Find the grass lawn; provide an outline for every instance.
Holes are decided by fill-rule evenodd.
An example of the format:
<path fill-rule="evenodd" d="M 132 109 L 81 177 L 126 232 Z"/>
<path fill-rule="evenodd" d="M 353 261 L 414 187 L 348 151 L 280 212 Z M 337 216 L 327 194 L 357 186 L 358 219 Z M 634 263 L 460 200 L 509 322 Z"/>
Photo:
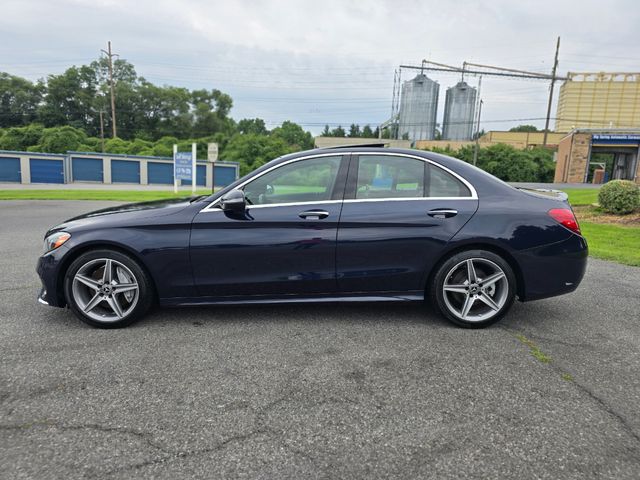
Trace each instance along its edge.
<path fill-rule="evenodd" d="M 175 194 L 171 190 L 163 191 L 155 191 L 145 190 L 143 191 L 111 190 L 32 190 L 28 189 L 22 190 L 0 190 L 0 200 L 107 200 L 127 202 L 139 202 L 163 199 L 179 198 L 191 196 L 191 192 L 185 190 Z M 211 190 L 197 190 L 197 195 L 211 194 Z"/>
<path fill-rule="evenodd" d="M 598 202 L 598 195 L 599 189 L 579 189 L 576 188 L 572 189 L 563 189 L 561 190 L 568 194 L 570 204 L 575 206 L 580 205 L 590 205 Z"/>
<path fill-rule="evenodd" d="M 635 266 L 640 266 L 640 227 L 636 226 L 626 226 L 606 224 L 601 224 L 589 222 L 580 222 L 581 231 L 587 240 L 589 247 L 589 252 L 591 256 L 602 259 Z"/>

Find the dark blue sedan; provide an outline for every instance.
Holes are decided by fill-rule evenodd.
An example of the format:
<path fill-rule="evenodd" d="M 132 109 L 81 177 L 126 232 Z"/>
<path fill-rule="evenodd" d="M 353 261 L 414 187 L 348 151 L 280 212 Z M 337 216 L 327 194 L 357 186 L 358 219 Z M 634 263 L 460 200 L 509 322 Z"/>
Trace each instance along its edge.
<path fill-rule="evenodd" d="M 485 327 L 504 317 L 516 298 L 525 302 L 575 291 L 583 276 L 587 259 L 587 245 L 564 193 L 552 191 L 517 189 L 462 161 L 430 152 L 369 147 L 323 149 L 297 153 L 274 160 L 216 194 L 206 197 L 125 205 L 90 213 L 70 220 L 46 232 L 45 251 L 36 268 L 44 284 L 38 301 L 44 304 L 70 308 L 82 321 L 97 327 L 124 327 L 145 314 L 154 303 L 164 306 L 290 302 L 416 301 L 428 299 L 447 319 L 462 327 Z"/>

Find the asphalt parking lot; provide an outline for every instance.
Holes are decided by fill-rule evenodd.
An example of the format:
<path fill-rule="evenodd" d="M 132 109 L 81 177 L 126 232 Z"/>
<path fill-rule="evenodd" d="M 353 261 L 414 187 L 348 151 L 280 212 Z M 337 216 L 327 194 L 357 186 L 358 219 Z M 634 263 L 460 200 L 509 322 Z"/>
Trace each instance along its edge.
<path fill-rule="evenodd" d="M 129 329 L 106 331 L 87 328 L 68 311 L 40 306 L 35 301 L 39 285 L 34 269 L 46 228 L 81 212 L 105 206 L 107 202 L 0 202 L 0 469 L 2 478 L 413 478 L 640 478 L 640 269 L 591 259 L 583 285 L 572 295 L 526 304 L 516 304 L 508 318 L 492 328 L 475 332 L 452 327 L 422 305 L 396 304 L 237 307 L 159 310 Z"/>

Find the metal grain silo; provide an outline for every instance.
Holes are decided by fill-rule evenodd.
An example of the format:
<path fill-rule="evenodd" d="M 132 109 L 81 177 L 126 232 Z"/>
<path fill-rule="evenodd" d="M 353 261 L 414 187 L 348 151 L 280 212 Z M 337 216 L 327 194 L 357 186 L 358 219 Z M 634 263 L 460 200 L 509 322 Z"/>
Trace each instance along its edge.
<path fill-rule="evenodd" d="M 399 117 L 399 138 L 403 138 L 406 134 L 409 140 L 433 140 L 435 136 L 437 109 L 439 90 L 439 84 L 422 74 L 418 74 L 415 78 L 404 83 L 402 87 L 402 93 L 400 102 Z"/>
<path fill-rule="evenodd" d="M 453 140 L 464 141 L 472 139 L 477 94 L 477 90 L 469 85 L 465 82 L 461 81 L 454 86 L 447 89 L 446 93 L 442 137 L 446 140 Z"/>

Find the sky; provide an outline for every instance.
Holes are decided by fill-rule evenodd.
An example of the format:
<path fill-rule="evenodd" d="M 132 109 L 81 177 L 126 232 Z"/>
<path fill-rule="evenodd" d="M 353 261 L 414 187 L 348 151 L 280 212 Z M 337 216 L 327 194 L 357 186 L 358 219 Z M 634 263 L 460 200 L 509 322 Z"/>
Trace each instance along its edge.
<path fill-rule="evenodd" d="M 114 52 L 135 65 L 138 74 L 155 83 L 194 88 L 216 88 L 230 94 L 234 101 L 232 118 L 263 118 L 270 129 L 289 119 L 318 135 L 324 125 L 380 124 L 390 117 L 394 71 L 401 64 L 419 65 L 423 59 L 459 66 L 463 61 L 550 73 L 557 35 L 561 37 L 559 71 L 640 71 L 640 10 L 636 0 L 474 1 L 388 0 L 226 0 L 151 0 L 1 0 L 0 70 L 34 80 L 65 71 L 69 66 L 88 63 L 97 58 L 110 39 Z M 549 84 L 541 81 L 507 80 L 484 77 L 481 88 L 483 103 L 481 128 L 497 131 L 525 123 L 543 127 Z M 444 103 L 445 89 L 459 81 L 458 74 L 428 72 L 428 76 L 440 83 L 440 102 Z M 416 74 L 403 69 L 403 81 Z M 477 85 L 478 77 L 466 77 L 470 84 Z M 441 104 L 437 121 L 443 116 Z"/>

